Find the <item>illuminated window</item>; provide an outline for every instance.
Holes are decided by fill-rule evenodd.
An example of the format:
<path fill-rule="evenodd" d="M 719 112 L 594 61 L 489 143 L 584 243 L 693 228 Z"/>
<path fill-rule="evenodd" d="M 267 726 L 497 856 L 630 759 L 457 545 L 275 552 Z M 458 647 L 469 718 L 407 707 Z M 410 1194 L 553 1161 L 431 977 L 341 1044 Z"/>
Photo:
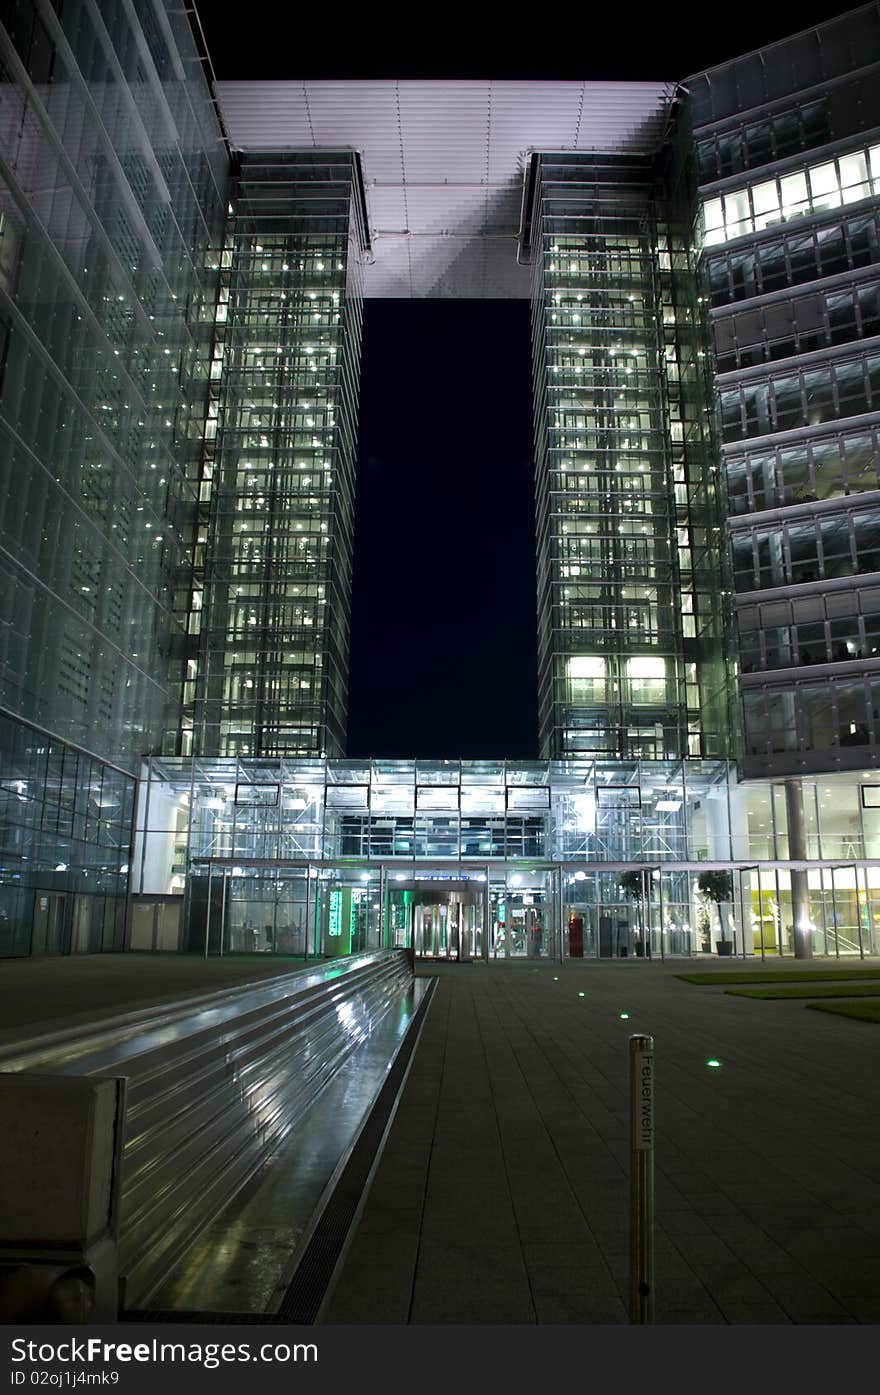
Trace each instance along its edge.
<path fill-rule="evenodd" d="M 569 701 L 576 704 L 604 703 L 606 699 L 605 659 L 597 656 L 570 656 L 567 662 L 569 686 Z"/>
<path fill-rule="evenodd" d="M 779 190 L 775 179 L 756 186 L 752 189 L 752 200 L 754 212 L 754 228 L 758 230 L 780 221 Z"/>
<path fill-rule="evenodd" d="M 648 656 L 632 658 L 627 661 L 627 672 L 630 688 L 630 700 L 634 703 L 652 703 L 665 702 L 667 694 L 666 671 L 665 659 Z"/>
<path fill-rule="evenodd" d="M 703 207 L 704 245 L 712 246 L 806 213 L 819 211 L 858 201 L 880 191 L 880 146 L 841 155 L 837 161 L 827 160 L 802 170 L 727 193 L 721 198 L 708 200 Z"/>
<path fill-rule="evenodd" d="M 840 202 L 839 185 L 836 167 L 833 162 L 829 162 L 814 167 L 809 170 L 810 186 L 814 209 L 819 209 L 838 206 Z"/>
<path fill-rule="evenodd" d="M 787 218 L 808 210 L 809 199 L 805 172 L 799 170 L 797 173 L 781 178 L 780 183 L 783 217 Z"/>
<path fill-rule="evenodd" d="M 862 151 L 858 151 L 849 155 L 841 157 L 839 161 L 840 179 L 840 184 L 844 203 L 853 202 L 870 195 L 871 189 L 868 179 L 866 154 Z"/>

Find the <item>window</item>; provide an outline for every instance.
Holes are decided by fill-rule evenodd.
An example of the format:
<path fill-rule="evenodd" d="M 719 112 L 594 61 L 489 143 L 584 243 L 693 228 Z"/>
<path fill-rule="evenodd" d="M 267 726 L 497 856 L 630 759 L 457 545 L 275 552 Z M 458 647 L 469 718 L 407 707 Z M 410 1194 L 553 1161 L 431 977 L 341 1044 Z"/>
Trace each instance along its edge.
<path fill-rule="evenodd" d="M 752 187 L 752 200 L 754 215 L 754 229 L 758 230 L 780 221 L 780 211 L 779 190 L 775 179 Z"/>
<path fill-rule="evenodd" d="M 637 657 L 627 660 L 627 672 L 630 688 L 630 699 L 633 704 L 645 704 L 662 703 L 667 700 L 666 661 L 658 657 Z"/>
<path fill-rule="evenodd" d="M 604 703 L 606 699 L 605 659 L 597 656 L 572 656 L 567 660 L 569 701 L 575 704 L 587 704 Z"/>
<path fill-rule="evenodd" d="M 236 786 L 235 795 L 235 804 L 239 806 L 252 805 L 273 806 L 278 804 L 279 786 L 275 784 L 259 784 L 249 785 L 240 783 Z"/>
<path fill-rule="evenodd" d="M 812 207 L 814 211 L 838 206 L 840 202 L 839 182 L 836 168 L 833 162 L 812 167 L 809 171 L 809 178 L 812 201 Z"/>
<path fill-rule="evenodd" d="M 840 185 L 844 203 L 853 202 L 870 195 L 871 189 L 868 177 L 866 154 L 862 150 L 846 156 L 841 157 L 839 162 L 840 178 Z"/>
<path fill-rule="evenodd" d="M 724 194 L 721 198 L 709 199 L 704 206 L 704 245 L 712 246 L 805 214 L 856 202 L 880 191 L 880 147 L 853 151 L 841 156 L 838 161 L 826 161 L 783 176 Z"/>

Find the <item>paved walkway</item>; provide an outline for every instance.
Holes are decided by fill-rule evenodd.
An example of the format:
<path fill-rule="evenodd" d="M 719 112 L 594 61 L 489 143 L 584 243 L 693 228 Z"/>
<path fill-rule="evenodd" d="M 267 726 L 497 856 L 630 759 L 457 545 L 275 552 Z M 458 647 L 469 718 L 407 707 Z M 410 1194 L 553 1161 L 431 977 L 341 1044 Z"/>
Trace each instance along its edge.
<path fill-rule="evenodd" d="M 694 969 L 743 971 L 742 960 L 726 966 L 713 959 L 662 964 L 632 961 L 567 965 L 441 965 L 421 972 L 437 974 L 438 986 L 396 1117 L 326 1315 L 329 1323 L 625 1323 L 628 1285 L 628 1168 L 627 1038 L 634 1030 L 655 1035 L 657 1083 L 656 1292 L 658 1324 L 880 1323 L 880 1111 L 877 1107 L 880 1027 L 807 1011 L 801 1001 L 761 1002 L 726 996 L 722 987 L 684 985 L 675 975 Z M 289 971 L 297 962 L 120 955 L 0 963 L 0 1045 L 11 1038 Z M 723 1061 L 718 1070 L 705 1066 L 710 1055 Z M 792 961 L 766 968 L 799 969 Z"/>
<path fill-rule="evenodd" d="M 628 1037 L 634 1031 L 654 1034 L 656 1057 L 656 1322 L 664 1324 L 827 1324 L 880 1322 L 880 1113 L 877 1087 L 880 1027 L 805 1010 L 802 1001 L 763 1002 L 725 996 L 722 988 L 684 984 L 675 975 L 700 965 L 630 963 L 553 966 L 439 966 L 437 993 L 356 1234 L 324 1317 L 329 1323 L 625 1323 L 628 1286 Z M 720 1070 L 705 1065 L 711 1055 L 723 1061 Z"/>

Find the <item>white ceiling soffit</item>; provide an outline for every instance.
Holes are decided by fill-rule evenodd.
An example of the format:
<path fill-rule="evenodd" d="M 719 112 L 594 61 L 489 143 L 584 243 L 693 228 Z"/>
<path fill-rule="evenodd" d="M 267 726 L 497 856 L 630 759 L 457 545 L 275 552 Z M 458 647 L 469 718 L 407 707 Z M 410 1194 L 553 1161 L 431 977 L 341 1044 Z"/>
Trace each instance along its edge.
<path fill-rule="evenodd" d="M 653 151 L 660 140 L 674 84 L 653 82 L 323 81 L 220 81 L 215 90 L 231 143 L 236 150 L 355 149 L 361 152 L 373 257 L 366 269 L 365 295 L 376 298 L 529 298 L 530 270 L 516 262 L 524 169 L 531 151 Z"/>

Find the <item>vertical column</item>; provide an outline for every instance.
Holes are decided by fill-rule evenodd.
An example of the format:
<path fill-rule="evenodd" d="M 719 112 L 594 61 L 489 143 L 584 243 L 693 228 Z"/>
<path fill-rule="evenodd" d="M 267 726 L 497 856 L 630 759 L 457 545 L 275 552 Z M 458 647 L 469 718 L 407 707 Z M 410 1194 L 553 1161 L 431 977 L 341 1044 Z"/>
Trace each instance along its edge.
<path fill-rule="evenodd" d="M 790 872 L 794 949 L 796 958 L 811 958 L 813 954 L 807 872 L 791 867 Z M 786 807 L 788 828 L 789 858 L 793 861 L 805 860 L 807 855 L 802 782 L 796 778 L 785 781 Z"/>
<path fill-rule="evenodd" d="M 487 863 L 485 871 L 485 892 L 482 905 L 483 918 L 482 960 L 488 964 L 490 953 L 490 944 L 492 927 L 491 912 L 491 900 L 490 869 Z"/>

